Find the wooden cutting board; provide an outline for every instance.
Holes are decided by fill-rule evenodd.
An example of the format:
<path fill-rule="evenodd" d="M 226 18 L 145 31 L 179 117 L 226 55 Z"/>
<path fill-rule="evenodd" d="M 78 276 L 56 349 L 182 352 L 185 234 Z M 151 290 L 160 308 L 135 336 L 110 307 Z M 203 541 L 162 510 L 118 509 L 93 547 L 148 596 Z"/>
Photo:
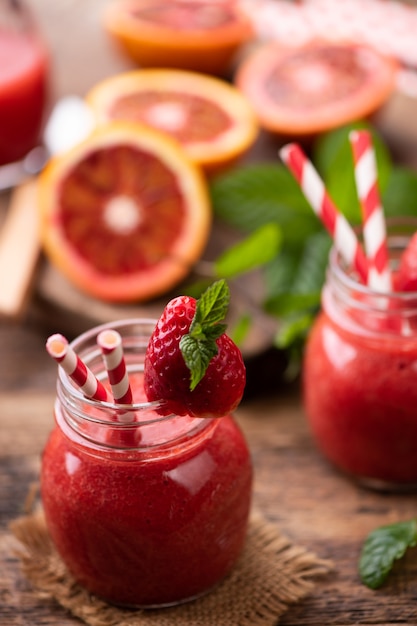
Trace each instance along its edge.
<path fill-rule="evenodd" d="M 179 285 L 175 291 L 155 300 L 146 303 L 118 304 L 108 303 L 88 296 L 75 287 L 44 258 L 38 273 L 36 283 L 36 291 L 37 299 L 49 321 L 56 325 L 56 332 L 63 332 L 74 336 L 98 324 L 123 319 L 142 317 L 158 319 L 169 299 L 185 292 L 185 286 Z M 228 321 L 230 331 L 242 315 L 250 315 L 252 322 L 250 330 L 241 348 L 244 356 L 252 356 L 263 352 L 271 346 L 277 329 L 277 321 L 264 313 L 261 308 L 264 289 L 260 271 L 255 271 L 229 282 L 231 293 Z M 204 260 L 215 258 L 218 252 L 236 240 L 236 234 L 220 224 L 215 224 Z"/>

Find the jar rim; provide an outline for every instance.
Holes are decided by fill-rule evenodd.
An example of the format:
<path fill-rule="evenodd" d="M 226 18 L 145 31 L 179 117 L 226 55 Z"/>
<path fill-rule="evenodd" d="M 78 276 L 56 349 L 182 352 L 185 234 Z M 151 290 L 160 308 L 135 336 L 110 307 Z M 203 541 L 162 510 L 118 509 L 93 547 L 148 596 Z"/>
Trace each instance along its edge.
<path fill-rule="evenodd" d="M 380 291 L 360 282 L 355 274 L 350 271 L 334 244 L 330 249 L 329 258 L 329 271 L 336 279 L 342 287 L 363 296 L 385 297 L 391 299 L 397 299 L 403 302 L 411 301 L 415 302 L 416 298 L 416 292 L 412 291 L 396 291 L 393 289 L 387 292 Z M 417 218 L 410 216 L 405 216 L 401 217 L 387 218 L 387 242 L 389 247 L 399 250 L 404 249 L 407 242 L 414 232 L 417 232 Z M 403 228 L 409 228 L 411 232 L 404 232 Z M 359 234 L 359 228 L 356 228 L 357 234 Z"/>
<path fill-rule="evenodd" d="M 167 402 L 158 400 L 136 402 L 129 404 L 122 404 L 111 401 L 98 400 L 85 396 L 80 388 L 73 382 L 68 374 L 60 366 L 58 369 L 58 384 L 61 384 L 65 391 L 74 403 L 92 407 L 106 412 L 112 412 L 118 414 L 122 414 L 128 412 L 140 412 L 150 411 L 154 412 L 156 416 L 148 420 L 142 420 L 139 422 L 112 422 L 112 428 L 141 427 L 172 418 L 173 414 L 163 415 L 157 413 L 157 410 L 163 408 Z M 156 318 L 136 318 L 132 317 L 103 323 L 83 332 L 69 343 L 70 347 L 78 354 L 81 346 L 96 338 L 101 331 L 111 329 L 119 331 L 124 327 L 142 326 L 144 327 L 148 326 L 150 330 L 154 328 L 157 322 Z M 108 425 L 109 423 L 108 419 L 101 419 L 96 415 L 92 416 L 86 416 L 87 419 L 99 424 Z M 96 347 L 91 352 L 92 357 L 101 355 L 100 349 Z M 88 358 L 85 363 L 88 365 Z"/>

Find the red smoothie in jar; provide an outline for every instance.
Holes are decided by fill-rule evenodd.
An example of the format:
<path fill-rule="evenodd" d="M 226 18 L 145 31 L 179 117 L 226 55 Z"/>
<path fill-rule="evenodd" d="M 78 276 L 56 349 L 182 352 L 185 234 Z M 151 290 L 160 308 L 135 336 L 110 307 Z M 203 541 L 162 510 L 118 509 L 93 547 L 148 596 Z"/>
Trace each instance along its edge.
<path fill-rule="evenodd" d="M 107 409 L 95 401 L 86 401 L 75 391 L 77 410 L 73 408 L 71 383 L 59 384 L 55 415 L 57 423 L 46 446 L 42 461 L 42 499 L 49 531 L 55 546 L 74 577 L 89 591 L 115 604 L 137 607 L 163 606 L 191 599 L 211 589 L 230 572 L 241 552 L 245 541 L 251 496 L 252 470 L 248 448 L 242 433 L 231 416 L 215 419 L 203 419 L 180 416 L 161 417 L 153 409 L 155 403 L 136 404 L 136 421 L 128 424 L 116 423 Z M 136 402 L 143 402 L 142 374 L 131 374 L 130 381 Z M 118 429 L 128 434 L 120 438 Z"/>
<path fill-rule="evenodd" d="M 44 45 L 35 33 L 17 30 L 5 30 L 0 24 L 0 166 L 23 158 L 39 142 L 47 98 L 48 57 Z"/>
<path fill-rule="evenodd" d="M 313 436 L 325 456 L 339 468 L 369 486 L 384 488 L 408 488 L 417 486 L 417 293 L 376 294 L 353 280 L 342 268 L 336 254 L 332 253 L 322 299 L 322 311 L 315 322 L 307 343 L 303 371 L 304 405 Z"/>

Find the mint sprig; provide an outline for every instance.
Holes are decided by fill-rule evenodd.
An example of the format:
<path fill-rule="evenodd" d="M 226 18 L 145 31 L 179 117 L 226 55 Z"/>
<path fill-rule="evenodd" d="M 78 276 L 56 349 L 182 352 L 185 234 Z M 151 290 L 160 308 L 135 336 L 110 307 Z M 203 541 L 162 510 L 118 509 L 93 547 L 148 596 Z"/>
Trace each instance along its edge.
<path fill-rule="evenodd" d="M 258 228 L 262 234 L 272 238 L 273 232 L 260 230 L 273 225 L 277 229 L 274 258 L 264 259 L 259 264 L 265 285 L 265 300 L 258 305 L 278 321 L 280 329 L 275 340 L 275 347 L 287 350 L 297 358 L 291 360 L 299 370 L 306 337 L 319 309 L 318 296 L 324 283 L 330 238 L 309 205 L 294 178 L 276 156 L 272 162 L 250 163 L 240 166 L 220 175 L 210 182 L 210 190 L 213 209 L 217 218 L 234 228 L 244 236 L 251 236 Z M 386 217 L 417 214 L 417 174 L 413 170 L 397 166 L 392 160 L 388 147 L 375 129 L 368 122 L 360 121 L 333 130 L 319 136 L 312 146 L 311 157 L 335 203 L 353 225 L 361 223 L 361 211 L 358 203 L 349 133 L 354 129 L 367 128 L 372 133 L 378 169 L 378 184 Z M 243 261 L 239 268 L 236 258 L 240 254 L 244 261 L 250 258 L 249 248 L 237 248 L 231 262 L 227 255 L 218 261 L 214 277 L 230 279 L 239 271 L 247 271 Z M 269 242 L 269 252 L 274 249 Z"/>
<path fill-rule="evenodd" d="M 230 292 L 226 281 L 222 279 L 210 285 L 197 301 L 195 313 L 188 333 L 181 338 L 180 347 L 184 360 L 191 374 L 190 385 L 190 391 L 194 390 L 203 377 L 212 358 L 217 354 L 218 350 L 216 339 L 225 332 L 227 325 L 220 323 L 226 316 L 230 300 Z"/>
<path fill-rule="evenodd" d="M 270 222 L 262 225 L 255 230 L 249 235 L 230 247 L 217 257 L 213 264 L 216 278 L 223 278 L 230 279 L 265 265 L 275 259 L 280 249 L 283 237 L 281 229 L 278 224 Z"/>
<path fill-rule="evenodd" d="M 395 561 L 403 557 L 408 549 L 417 545 L 417 519 L 413 519 L 403 522 L 398 522 L 393 524 L 380 527 L 371 532 L 366 539 L 361 552 L 359 563 L 359 571 L 362 582 L 371 589 L 377 589 L 383 584 L 391 570 Z"/>

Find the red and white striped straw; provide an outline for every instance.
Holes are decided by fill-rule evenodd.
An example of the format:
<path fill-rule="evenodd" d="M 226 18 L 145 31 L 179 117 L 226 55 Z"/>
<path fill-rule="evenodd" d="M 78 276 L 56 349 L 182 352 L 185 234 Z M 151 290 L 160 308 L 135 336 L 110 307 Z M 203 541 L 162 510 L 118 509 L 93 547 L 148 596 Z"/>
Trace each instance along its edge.
<path fill-rule="evenodd" d="M 311 162 L 298 144 L 291 143 L 282 147 L 279 152 L 280 156 L 299 184 L 302 191 L 312 208 L 332 237 L 336 248 L 347 264 L 353 266 L 364 283 L 368 283 L 368 261 L 355 233 L 343 214 L 338 210 L 325 188 L 324 184 Z"/>
<path fill-rule="evenodd" d="M 113 395 L 115 402 L 119 404 L 133 404 L 133 396 L 129 380 L 125 362 L 121 335 L 116 330 L 108 329 L 100 332 L 97 338 L 97 343 L 101 349 Z M 135 420 L 135 413 L 132 411 L 128 411 L 118 414 L 118 421 L 131 422 Z"/>
<path fill-rule="evenodd" d="M 102 352 L 115 403 L 122 404 L 132 404 L 133 397 L 127 372 L 123 351 L 122 340 L 121 336 L 117 331 L 109 329 L 100 332 L 97 338 L 97 342 Z"/>
<path fill-rule="evenodd" d="M 62 334 L 54 334 L 47 339 L 46 346 L 47 351 L 52 358 L 59 364 L 67 374 L 79 387 L 86 397 L 102 401 L 111 401 L 108 392 L 104 386 L 95 376 L 70 346 L 67 339 Z"/>
<path fill-rule="evenodd" d="M 349 135 L 353 155 L 356 186 L 362 212 L 364 245 L 369 264 L 368 286 L 378 291 L 387 292 L 392 289 L 392 281 L 390 272 L 385 219 L 379 193 L 376 160 L 371 135 L 367 130 L 354 130 Z"/>

